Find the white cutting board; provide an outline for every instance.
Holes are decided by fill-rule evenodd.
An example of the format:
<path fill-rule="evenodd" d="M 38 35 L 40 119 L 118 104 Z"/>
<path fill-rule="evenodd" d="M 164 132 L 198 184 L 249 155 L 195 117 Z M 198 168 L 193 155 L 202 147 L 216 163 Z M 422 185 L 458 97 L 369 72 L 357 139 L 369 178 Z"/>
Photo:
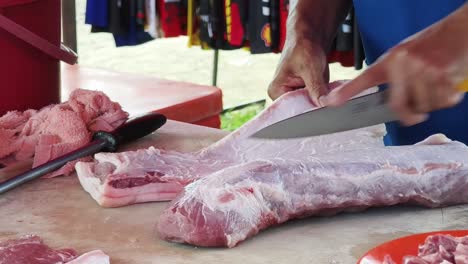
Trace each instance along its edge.
<path fill-rule="evenodd" d="M 263 264 L 282 263 L 343 264 L 353 263 L 370 248 L 385 241 L 404 235 L 442 229 L 457 229 L 468 228 L 468 206 L 459 206 L 442 209 L 425 209 L 409 207 L 401 207 L 374 209 L 360 213 L 342 214 L 332 217 L 316 217 L 289 223 L 266 231 L 232 249 L 207 249 L 168 243 L 159 239 L 156 234 L 155 228 L 159 215 L 168 203 L 150 203 L 110 209 L 100 208 L 89 195 L 82 190 L 76 177 L 70 176 L 32 182 L 0 197 L 0 241 L 26 234 L 38 234 L 52 247 L 73 247 L 81 253 L 95 249 L 101 249 L 111 256 L 112 264 L 136 263 L 140 264 L 205 263 L 220 263 Z M 130 148 L 152 146 L 183 151 L 193 151 L 206 146 L 223 137 L 227 133 L 223 131 L 170 121 L 156 133 L 134 144 Z"/>

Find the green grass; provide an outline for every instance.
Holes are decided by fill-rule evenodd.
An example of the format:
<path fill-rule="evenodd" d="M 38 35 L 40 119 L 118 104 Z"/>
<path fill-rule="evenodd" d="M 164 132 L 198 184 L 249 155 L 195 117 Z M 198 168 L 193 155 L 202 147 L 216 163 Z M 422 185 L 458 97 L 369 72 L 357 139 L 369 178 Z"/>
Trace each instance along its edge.
<path fill-rule="evenodd" d="M 227 112 L 221 115 L 221 127 L 223 130 L 232 131 L 236 130 L 238 128 L 254 117 L 260 112 L 263 110 L 263 105 L 258 104 L 256 105 L 252 105 L 239 110 L 235 110 L 233 111 Z"/>

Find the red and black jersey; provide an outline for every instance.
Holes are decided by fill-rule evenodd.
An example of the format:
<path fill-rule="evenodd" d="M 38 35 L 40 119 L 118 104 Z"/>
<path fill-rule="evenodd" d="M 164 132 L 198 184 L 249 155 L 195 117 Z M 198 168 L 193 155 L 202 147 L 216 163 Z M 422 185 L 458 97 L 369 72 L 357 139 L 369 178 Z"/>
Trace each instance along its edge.
<path fill-rule="evenodd" d="M 182 0 L 157 0 L 157 9 L 160 19 L 161 28 L 163 32 L 165 37 L 175 37 L 187 34 L 187 7 Z"/>
<path fill-rule="evenodd" d="M 271 41 L 271 50 L 275 52 L 278 51 L 279 46 L 280 32 L 280 0 L 270 0 L 270 13 Z"/>
<path fill-rule="evenodd" d="M 239 48 L 229 44 L 228 38 L 226 12 L 226 4 L 224 0 L 200 0 L 198 14 L 200 18 L 200 39 L 214 49 L 220 49 L 229 50 Z M 230 24 L 230 29 L 232 26 Z"/>
<path fill-rule="evenodd" d="M 279 34 L 278 47 L 276 51 L 276 52 L 280 52 L 283 50 L 286 39 L 286 28 L 287 20 L 289 12 L 289 0 L 279 0 L 280 3 L 279 8 Z"/>
<path fill-rule="evenodd" d="M 343 23 L 339 27 L 335 38 L 332 45 L 331 50 L 328 55 L 328 63 L 339 62 L 343 66 L 347 67 L 351 67 L 355 64 L 354 51 L 354 43 L 353 16 L 354 16 L 353 12 L 350 12 Z"/>
<path fill-rule="evenodd" d="M 248 11 L 248 41 L 249 39 L 251 53 L 254 54 L 267 53 L 272 51 L 272 47 L 271 26 L 270 22 L 271 10 L 270 4 L 271 0 L 249 0 Z"/>
<path fill-rule="evenodd" d="M 247 0 L 225 0 L 226 28 L 226 32 L 227 40 L 230 45 L 234 47 L 241 47 L 244 45 L 246 38 L 246 30 L 248 13 L 247 12 Z"/>

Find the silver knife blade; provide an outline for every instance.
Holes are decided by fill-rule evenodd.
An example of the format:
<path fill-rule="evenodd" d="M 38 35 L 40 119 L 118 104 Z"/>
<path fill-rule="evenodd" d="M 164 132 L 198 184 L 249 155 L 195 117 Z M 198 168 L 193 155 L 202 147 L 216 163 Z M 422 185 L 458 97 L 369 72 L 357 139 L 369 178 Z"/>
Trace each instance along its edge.
<path fill-rule="evenodd" d="M 355 98 L 338 107 L 325 107 L 303 113 L 293 117 L 280 121 L 262 129 L 251 136 L 255 138 L 280 139 L 307 137 L 328 134 L 361 128 L 397 120 L 397 116 L 391 110 L 387 104 L 387 91 L 380 91 L 364 96 Z"/>

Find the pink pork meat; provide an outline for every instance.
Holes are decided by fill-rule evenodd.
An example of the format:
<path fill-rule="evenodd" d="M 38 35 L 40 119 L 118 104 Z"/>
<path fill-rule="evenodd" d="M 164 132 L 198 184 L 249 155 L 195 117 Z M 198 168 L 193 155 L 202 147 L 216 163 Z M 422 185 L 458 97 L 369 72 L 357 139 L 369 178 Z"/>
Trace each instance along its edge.
<path fill-rule="evenodd" d="M 403 260 L 402 264 L 468 264 L 468 236 L 462 237 L 455 237 L 448 235 L 438 234 L 440 235 L 434 235 L 427 237 L 424 244 L 419 246 L 418 252 L 418 256 L 405 256 Z M 383 264 L 393 264 L 395 263 L 388 255 Z"/>
<path fill-rule="evenodd" d="M 468 203 L 468 147 L 462 143 L 451 141 L 442 135 L 434 135 L 422 143 L 412 146 L 386 147 L 378 146 L 344 150 L 332 153 L 324 153 L 300 160 L 291 160 L 287 158 L 273 158 L 248 162 L 222 170 L 188 185 L 183 193 L 163 212 L 158 224 L 159 235 L 165 240 L 202 246 L 213 246 L 234 247 L 240 242 L 271 226 L 283 223 L 291 219 L 300 218 L 316 215 L 329 215 L 344 211 L 362 210 L 369 207 L 386 206 L 406 203 L 430 207 L 437 207 Z"/>
<path fill-rule="evenodd" d="M 83 187 L 102 207 L 117 207 L 135 203 L 172 200 L 181 192 L 184 186 L 196 180 L 233 166 L 239 165 L 258 160 L 283 159 L 301 161 L 312 159 L 318 154 L 332 153 L 352 149 L 361 149 L 374 146 L 382 146 L 382 136 L 384 131 L 381 126 L 365 129 L 351 131 L 338 134 L 301 139 L 295 139 L 283 141 L 274 141 L 248 138 L 254 133 L 260 129 L 272 123 L 314 108 L 307 95 L 306 90 L 300 90 L 286 94 L 280 98 L 256 118 L 218 142 L 207 148 L 195 153 L 186 153 L 157 149 L 153 147 L 136 151 L 117 153 L 96 153 L 94 162 L 81 162 L 76 165 L 77 174 Z"/>
<path fill-rule="evenodd" d="M 128 114 L 122 110 L 119 104 L 111 101 L 106 95 L 101 92 L 77 89 L 70 96 L 69 100 L 65 103 L 47 106 L 39 110 L 28 110 L 24 112 L 14 111 L 9 112 L 0 118 L 0 166 L 7 166 L 20 161 L 33 159 L 33 168 L 90 142 L 93 132 L 100 130 L 111 131 L 126 121 Z M 69 163 L 59 170 L 47 176 L 51 177 L 72 172 L 74 168 L 74 163 Z"/>
<path fill-rule="evenodd" d="M 38 236 L 30 235 L 14 240 L 10 240 L 0 243 L 0 264 L 78 264 L 109 264 L 109 257 L 99 250 L 92 251 L 79 256 L 75 250 L 71 249 L 58 249 L 56 250 L 52 249 L 43 243 L 42 239 Z"/>

